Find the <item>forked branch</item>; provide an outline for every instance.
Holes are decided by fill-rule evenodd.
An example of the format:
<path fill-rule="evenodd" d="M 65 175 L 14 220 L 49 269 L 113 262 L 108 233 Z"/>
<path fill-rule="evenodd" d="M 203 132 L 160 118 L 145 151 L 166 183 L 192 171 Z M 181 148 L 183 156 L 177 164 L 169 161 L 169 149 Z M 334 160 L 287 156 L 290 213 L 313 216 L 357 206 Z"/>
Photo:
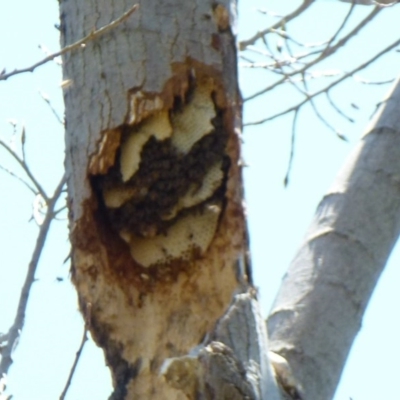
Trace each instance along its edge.
<path fill-rule="evenodd" d="M 65 175 L 64 175 L 56 188 L 52 197 L 47 200 L 47 209 L 45 217 L 42 224 L 40 225 L 39 232 L 34 250 L 29 264 L 27 273 L 23 287 L 21 291 L 19 302 L 13 324 L 5 335 L 6 339 L 2 348 L 2 355 L 0 365 L 0 377 L 7 374 L 9 369 L 12 364 L 12 353 L 16 346 L 24 324 L 27 306 L 31 289 L 35 279 L 35 275 L 39 261 L 41 255 L 49 232 L 51 223 L 54 218 L 55 207 L 62 193 L 66 180 Z"/>

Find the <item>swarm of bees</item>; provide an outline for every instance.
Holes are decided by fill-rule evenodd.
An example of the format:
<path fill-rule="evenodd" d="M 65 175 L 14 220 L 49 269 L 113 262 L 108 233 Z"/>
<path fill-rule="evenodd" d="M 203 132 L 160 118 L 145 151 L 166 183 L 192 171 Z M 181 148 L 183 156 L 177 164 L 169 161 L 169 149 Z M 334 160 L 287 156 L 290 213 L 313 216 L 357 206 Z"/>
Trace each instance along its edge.
<path fill-rule="evenodd" d="M 216 107 L 213 98 L 215 87 L 211 79 L 192 86 L 185 101 L 177 100 L 172 110 L 158 112 L 150 116 L 137 125 L 123 127 L 120 147 L 117 154 L 115 165 L 108 170 L 106 174 L 97 176 L 95 182 L 101 194 L 100 201 L 106 212 L 110 225 L 130 247 L 131 256 L 144 268 L 169 263 L 176 259 L 189 260 L 204 253 L 213 239 L 224 204 L 224 198 L 226 178 L 229 167 L 229 159 L 225 154 L 227 135 L 223 128 L 223 112 Z"/>

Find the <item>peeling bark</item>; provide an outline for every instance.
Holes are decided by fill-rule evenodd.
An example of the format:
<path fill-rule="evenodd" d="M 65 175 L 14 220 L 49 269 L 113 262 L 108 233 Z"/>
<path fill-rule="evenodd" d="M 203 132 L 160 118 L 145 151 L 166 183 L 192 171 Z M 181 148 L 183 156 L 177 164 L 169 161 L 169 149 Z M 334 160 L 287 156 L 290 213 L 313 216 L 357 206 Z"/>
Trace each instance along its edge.
<path fill-rule="evenodd" d="M 185 392 L 172 386 L 159 373 L 166 359 L 185 356 L 208 337 L 229 305 L 235 292 L 247 290 L 251 282 L 244 214 L 240 156 L 241 101 L 237 85 L 235 34 L 235 3 L 227 0 L 216 3 L 204 0 L 194 2 L 142 0 L 138 11 L 131 18 L 109 33 L 87 43 L 84 49 L 63 55 L 64 77 L 71 82 L 64 94 L 66 109 L 66 154 L 72 250 L 72 278 L 78 292 L 80 306 L 95 340 L 103 349 L 112 373 L 115 389 L 112 399 L 185 399 Z M 108 24 L 126 10 L 125 1 L 63 0 L 60 5 L 62 41 L 64 45 L 75 42 L 93 29 Z"/>

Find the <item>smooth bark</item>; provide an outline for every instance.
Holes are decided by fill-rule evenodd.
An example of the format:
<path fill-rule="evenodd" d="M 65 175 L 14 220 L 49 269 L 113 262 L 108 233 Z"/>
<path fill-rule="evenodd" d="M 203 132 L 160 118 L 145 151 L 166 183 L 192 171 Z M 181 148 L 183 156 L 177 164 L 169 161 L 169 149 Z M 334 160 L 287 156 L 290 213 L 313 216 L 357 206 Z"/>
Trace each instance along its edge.
<path fill-rule="evenodd" d="M 393 91 L 382 107 L 379 114 L 349 158 L 330 189 L 319 204 L 313 221 L 297 254 L 294 258 L 284 279 L 268 319 L 268 328 L 271 350 L 287 358 L 297 379 L 304 390 L 305 398 L 316 400 L 332 399 L 352 343 L 361 326 L 362 318 L 370 297 L 400 232 L 400 113 L 400 86 L 398 81 Z"/>

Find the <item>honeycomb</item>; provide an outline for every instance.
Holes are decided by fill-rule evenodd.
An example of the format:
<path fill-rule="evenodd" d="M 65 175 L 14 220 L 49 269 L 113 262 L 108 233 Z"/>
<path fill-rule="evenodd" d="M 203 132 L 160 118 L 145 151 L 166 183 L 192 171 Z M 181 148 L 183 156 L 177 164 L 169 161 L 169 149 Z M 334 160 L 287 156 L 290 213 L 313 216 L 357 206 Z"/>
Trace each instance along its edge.
<path fill-rule="evenodd" d="M 187 261 L 191 259 L 193 254 L 204 254 L 208 247 L 215 233 L 221 208 L 219 204 L 214 204 L 206 208 L 202 213 L 190 214 L 181 218 L 173 225 L 168 230 L 165 234 L 161 234 L 151 238 L 147 238 L 139 237 L 128 232 L 120 232 L 121 237 L 127 242 L 130 248 L 131 255 L 141 266 L 146 267 L 156 266 L 160 264 L 167 264 L 175 260 Z"/>
<path fill-rule="evenodd" d="M 214 237 L 224 202 L 224 190 L 229 161 L 225 151 L 228 136 L 224 128 L 223 112 L 216 107 L 214 101 L 215 86 L 212 79 L 193 82 L 184 99 L 177 97 L 172 110 L 153 113 L 137 125 L 122 127 L 121 133 L 122 137 L 117 162 L 104 173 L 97 175 L 93 181 L 98 187 L 105 213 L 111 227 L 129 246 L 130 252 L 135 261 L 146 268 L 156 266 L 172 264 L 174 260 L 189 261 L 204 254 Z"/>
<path fill-rule="evenodd" d="M 211 123 L 212 118 L 214 118 L 216 113 L 214 103 L 212 97 L 212 92 L 214 88 L 211 79 L 203 86 L 196 87 L 194 95 L 189 104 L 186 104 L 182 112 L 173 114 L 171 120 L 173 127 L 173 131 L 172 142 L 175 148 L 180 152 L 185 154 L 189 152 L 192 147 L 199 139 L 213 131 L 214 127 Z"/>
<path fill-rule="evenodd" d="M 224 175 L 222 169 L 222 162 L 218 162 L 209 169 L 204 177 L 200 188 L 194 184 L 191 185 L 186 193 L 183 197 L 179 198 L 178 202 L 174 208 L 168 214 L 163 216 L 163 220 L 168 220 L 173 218 L 183 209 L 192 207 L 206 200 L 211 197 L 216 190 L 221 186 Z"/>
<path fill-rule="evenodd" d="M 139 126 L 138 131 L 133 131 L 121 145 L 120 168 L 123 182 L 126 182 L 138 171 L 141 158 L 140 155 L 143 147 L 149 139 L 153 136 L 160 141 L 169 137 L 172 135 L 172 128 L 169 121 L 169 117 L 167 112 L 160 112 L 148 118 Z"/>

